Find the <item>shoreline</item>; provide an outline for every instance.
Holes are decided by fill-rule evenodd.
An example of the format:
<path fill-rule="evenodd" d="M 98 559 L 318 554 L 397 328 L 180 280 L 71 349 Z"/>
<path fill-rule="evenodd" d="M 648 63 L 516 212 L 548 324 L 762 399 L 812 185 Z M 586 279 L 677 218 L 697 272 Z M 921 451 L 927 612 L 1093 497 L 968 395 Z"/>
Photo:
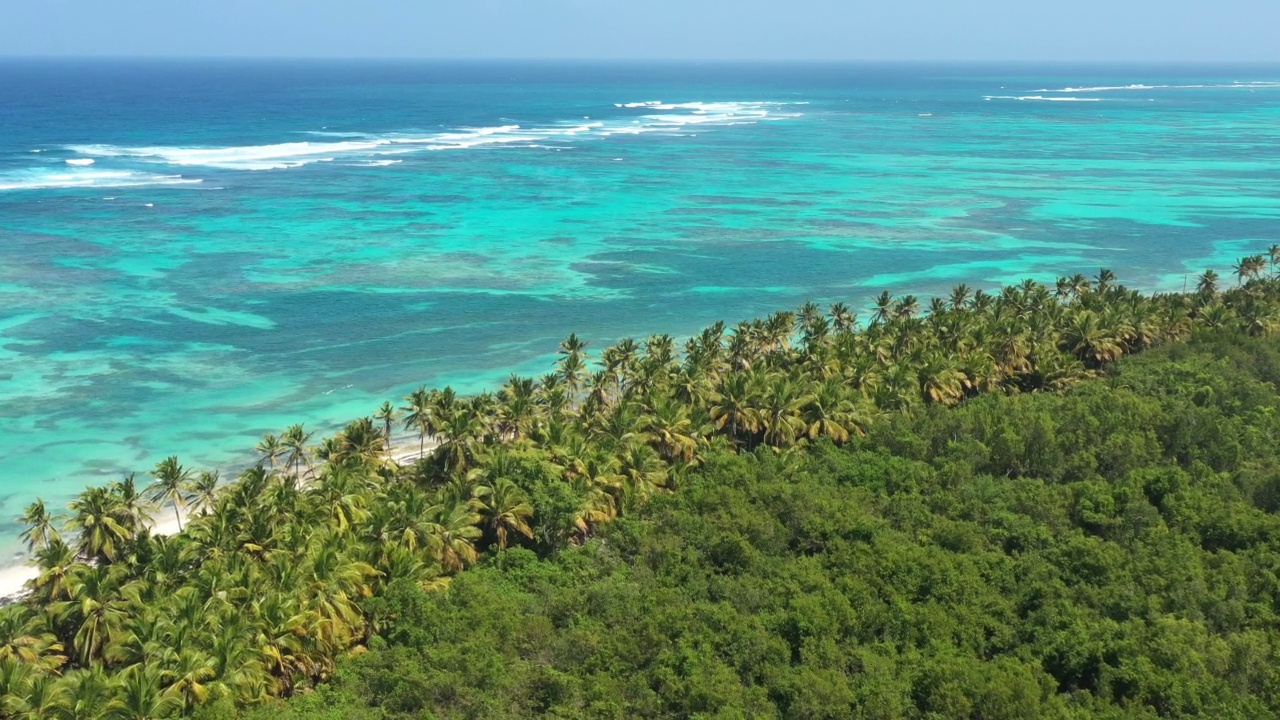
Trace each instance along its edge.
<path fill-rule="evenodd" d="M 28 553 L 24 550 L 21 558 L 11 563 L 0 564 L 0 608 L 21 601 L 29 592 L 26 584 L 39 576 L 39 569 L 32 564 Z M 429 455 L 440 444 L 435 438 L 429 438 L 421 450 L 418 435 L 393 435 L 386 457 L 398 466 L 408 465 Z M 180 524 L 184 527 L 190 515 L 190 510 L 185 508 L 179 511 L 178 517 L 174 517 L 171 506 L 162 505 L 156 509 L 155 516 L 148 526 L 152 536 L 164 536 L 177 534 Z M 310 473 L 304 472 L 299 484 L 304 487 L 311 483 Z M 222 487 L 235 481 L 240 471 L 236 472 Z"/>

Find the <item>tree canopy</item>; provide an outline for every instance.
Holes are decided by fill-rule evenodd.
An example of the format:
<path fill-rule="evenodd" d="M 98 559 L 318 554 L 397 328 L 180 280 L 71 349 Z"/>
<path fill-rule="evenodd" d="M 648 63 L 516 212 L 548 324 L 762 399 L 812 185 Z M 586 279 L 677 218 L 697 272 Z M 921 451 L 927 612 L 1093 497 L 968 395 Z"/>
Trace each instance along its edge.
<path fill-rule="evenodd" d="M 594 355 L 577 335 L 562 343 L 554 372 L 537 379 L 513 376 L 497 393 L 467 397 L 426 387 L 317 443 L 301 424 L 262 440 L 261 463 L 227 484 L 166 457 L 143 489 L 131 478 L 81 494 L 62 519 L 38 502 L 23 516 L 40 574 L 23 603 L 0 610 L 0 711 L 11 717 L 132 718 L 180 716 L 270 718 L 569 717 L 1262 717 L 1280 712 L 1275 666 L 1280 484 L 1278 456 L 1280 352 L 1273 338 L 1280 284 L 1250 258 L 1237 286 L 1222 291 L 1213 276 L 1189 294 L 1147 296 L 1121 287 L 1112 273 L 1060 279 L 1055 290 L 1030 281 L 990 294 L 958 286 L 948 298 L 879 297 L 865 326 L 844 305 L 804 307 L 729 328 L 719 323 L 682 344 L 665 335 L 620 342 Z M 386 442 L 397 422 L 435 450 L 407 468 L 391 462 Z M 149 522 L 189 509 L 181 533 L 153 536 Z"/>

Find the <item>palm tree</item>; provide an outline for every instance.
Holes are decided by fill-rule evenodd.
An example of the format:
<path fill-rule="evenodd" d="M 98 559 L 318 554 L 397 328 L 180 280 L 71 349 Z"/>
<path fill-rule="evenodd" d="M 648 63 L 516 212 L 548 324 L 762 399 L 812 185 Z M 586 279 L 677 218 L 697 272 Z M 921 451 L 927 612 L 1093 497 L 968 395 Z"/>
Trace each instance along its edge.
<path fill-rule="evenodd" d="M 198 704 L 205 702 L 209 697 L 210 688 L 207 682 L 216 677 L 216 671 L 209 656 L 195 649 L 188 648 L 179 650 L 175 661 L 163 670 L 162 676 L 169 685 L 162 697 L 178 700 L 186 715 Z"/>
<path fill-rule="evenodd" d="M 14 720 L 44 720 L 53 718 L 79 717 L 72 714 L 72 695 L 67 683 L 57 676 L 48 674 L 35 674 L 28 678 L 17 703 L 7 709 Z"/>
<path fill-rule="evenodd" d="M 148 526 L 151 521 L 151 504 L 137 487 L 134 474 L 130 474 L 121 481 L 113 484 L 111 489 L 119 503 L 122 512 L 128 520 L 128 525 L 131 533 L 135 533 L 139 530 Z"/>
<path fill-rule="evenodd" d="M 1087 364 L 1097 367 L 1104 363 L 1116 360 L 1123 354 L 1123 348 L 1118 339 L 1102 325 L 1097 314 L 1088 310 L 1082 310 L 1075 313 L 1071 322 L 1063 331 L 1062 338 L 1066 349 Z"/>
<path fill-rule="evenodd" d="M 848 332 L 852 331 L 856 323 L 856 316 L 844 302 L 838 302 L 831 305 L 829 311 L 829 315 L 832 325 L 837 332 Z"/>
<path fill-rule="evenodd" d="M 754 392 L 751 376 L 744 373 L 733 373 L 724 378 L 710 410 L 711 419 L 718 429 L 726 430 L 729 437 L 735 440 L 739 438 L 741 433 L 754 434 L 759 428 L 759 414 L 753 403 Z"/>
<path fill-rule="evenodd" d="M 827 437 L 838 444 L 848 441 L 852 432 L 862 433 L 861 427 L 854 423 L 852 402 L 847 397 L 848 392 L 843 384 L 836 380 L 828 380 L 818 387 L 802 411 L 803 434 L 812 439 Z"/>
<path fill-rule="evenodd" d="M 124 542 L 132 538 L 131 519 L 123 509 L 118 498 L 111 493 L 108 488 L 88 488 L 69 503 L 71 514 L 67 527 L 75 533 L 78 551 L 81 556 L 106 562 L 114 562 Z"/>
<path fill-rule="evenodd" d="M 526 494 L 513 481 L 501 476 L 482 495 L 484 521 L 494 533 L 500 550 L 505 550 L 508 543 L 508 532 L 515 532 L 528 538 L 534 536 L 529 524 L 534 511 Z"/>
<path fill-rule="evenodd" d="M 170 456 L 158 463 L 151 474 L 156 480 L 149 489 L 148 495 L 152 501 L 157 503 L 168 502 L 172 506 L 178 526 L 180 532 L 182 529 L 181 507 L 185 507 L 187 503 L 187 482 L 191 473 L 179 463 L 177 456 Z"/>
<path fill-rule="evenodd" d="M 500 393 L 499 415 L 497 424 L 501 433 L 507 435 L 514 441 L 526 436 L 531 429 L 539 412 L 537 405 L 533 380 L 512 375 Z"/>
<path fill-rule="evenodd" d="M 89 667 L 70 671 L 65 677 L 68 694 L 66 704 L 70 709 L 68 716 L 77 720 L 94 720 L 105 717 L 107 712 L 111 709 L 110 704 L 113 698 L 113 686 L 102 665 L 98 664 Z"/>
<path fill-rule="evenodd" d="M 71 598 L 69 584 L 76 569 L 81 567 L 76 551 L 59 538 L 55 538 L 45 547 L 36 552 L 36 566 L 41 573 L 27 584 L 32 589 L 32 597 L 38 603 L 45 606 Z"/>
<path fill-rule="evenodd" d="M 217 506 L 220 479 L 218 471 L 200 471 L 190 486 L 190 502 L 192 510 L 198 512 L 201 516 L 206 515 Z"/>
<path fill-rule="evenodd" d="M 481 519 L 472 502 L 457 502 L 441 513 L 431 527 L 432 543 L 442 567 L 447 572 L 457 572 L 475 561 L 477 557 L 474 541 L 482 536 L 482 532 L 477 526 Z"/>
<path fill-rule="evenodd" d="M 689 415 L 688 405 L 667 396 L 660 396 L 652 400 L 647 412 L 642 421 L 642 426 L 657 451 L 670 463 L 681 462 L 686 464 L 691 463 L 698 447 L 698 441 L 694 424 Z"/>
<path fill-rule="evenodd" d="M 882 325 L 888 322 L 892 315 L 893 300 L 892 296 L 888 291 L 884 291 L 875 300 L 871 321 L 872 325 Z"/>
<path fill-rule="evenodd" d="M 407 404 L 404 408 L 405 413 L 404 420 L 405 428 L 409 430 L 416 430 L 420 437 L 420 448 L 419 457 L 425 457 L 425 436 L 434 431 L 434 418 L 432 408 L 432 399 L 425 387 L 420 387 L 405 397 Z"/>
<path fill-rule="evenodd" d="M 774 377 L 767 385 L 762 404 L 759 411 L 760 425 L 764 433 L 763 438 L 766 443 L 775 448 L 783 448 L 791 446 L 807 430 L 801 415 L 803 408 L 812 401 L 812 396 L 808 394 L 805 383 L 796 375 Z"/>
<path fill-rule="evenodd" d="M 66 663 L 66 657 L 61 654 L 64 648 L 55 635 L 42 628 L 38 617 L 35 617 L 30 609 L 21 605 L 12 605 L 0 609 L 0 661 L 13 659 L 26 665 L 44 671 L 54 671 Z"/>
<path fill-rule="evenodd" d="M 399 417 L 398 411 L 390 401 L 384 401 L 379 407 L 374 415 L 374 419 L 383 422 L 383 432 L 386 445 L 390 449 L 392 440 L 392 425 Z"/>
<path fill-rule="evenodd" d="M 160 675 L 144 665 L 136 665 L 127 669 L 120 678 L 116 686 L 117 694 L 106 706 L 106 718 L 124 720 L 154 720 L 170 717 L 184 707 L 180 693 L 162 688 Z"/>
<path fill-rule="evenodd" d="M 960 371 L 952 360 L 940 353 L 931 353 L 922 363 L 919 372 L 919 379 L 924 399 L 928 402 L 946 405 L 954 404 L 963 398 L 964 392 L 965 375 Z"/>
<path fill-rule="evenodd" d="M 279 437 L 271 433 L 264 435 L 257 445 L 256 449 L 258 453 L 270 469 L 274 470 L 276 461 L 282 457 L 285 451 Z"/>
<path fill-rule="evenodd" d="M 71 599 L 70 608 L 71 616 L 78 627 L 74 634 L 72 645 L 81 664 L 86 665 L 103 657 L 104 650 L 119 639 L 118 635 L 124 620 L 128 617 L 129 607 L 119 592 L 122 575 L 117 566 L 104 565 L 93 567 L 87 567 L 72 577 L 69 587 Z"/>
<path fill-rule="evenodd" d="M 38 499 L 27 507 L 22 516 L 15 520 L 25 527 L 20 536 L 26 545 L 27 551 L 33 553 L 41 550 L 60 537 L 55 525 L 54 517 L 47 509 L 43 500 Z"/>
<path fill-rule="evenodd" d="M 631 444 L 620 456 L 618 472 L 622 479 L 622 487 L 625 497 L 634 501 L 645 501 L 655 492 L 667 484 L 668 475 L 665 466 L 652 448 L 641 444 Z"/>
<path fill-rule="evenodd" d="M 587 344 L 578 338 L 577 334 L 571 334 L 560 345 L 558 352 L 557 369 L 558 374 L 570 394 L 575 396 L 582 388 L 582 384 L 588 369 L 584 360 Z"/>
<path fill-rule="evenodd" d="M 307 445 L 313 434 L 305 431 L 303 424 L 294 424 L 287 428 L 281 436 L 281 443 L 287 454 L 286 464 L 293 467 L 293 473 L 295 477 L 301 477 L 301 468 L 305 464 L 310 471 L 311 467 Z"/>
<path fill-rule="evenodd" d="M 1247 280 L 1255 280 L 1266 269 L 1266 261 L 1262 255 L 1252 255 L 1240 259 L 1233 267 L 1233 270 L 1237 276 L 1238 284 L 1243 284 Z"/>
<path fill-rule="evenodd" d="M 1205 271 L 1199 278 L 1197 285 L 1197 293 L 1206 296 L 1213 296 L 1217 294 L 1219 274 L 1211 269 Z"/>
<path fill-rule="evenodd" d="M 478 446 L 485 433 L 485 424 L 472 409 L 459 409 L 446 419 L 439 429 L 441 443 L 436 452 L 447 472 L 455 474 L 463 474 L 473 464 L 478 452 Z"/>

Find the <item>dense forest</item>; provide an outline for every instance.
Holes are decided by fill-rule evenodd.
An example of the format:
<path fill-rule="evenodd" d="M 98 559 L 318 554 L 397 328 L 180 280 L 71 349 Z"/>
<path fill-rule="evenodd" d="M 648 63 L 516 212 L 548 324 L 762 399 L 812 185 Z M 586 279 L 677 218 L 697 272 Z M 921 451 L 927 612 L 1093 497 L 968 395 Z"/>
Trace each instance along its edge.
<path fill-rule="evenodd" d="M 1267 336 L 1280 321 L 1279 249 L 1241 260 L 1230 290 L 1210 270 L 1191 293 L 1148 296 L 1126 289 L 1108 272 L 1059 280 L 1055 289 L 1029 281 L 991 294 L 962 287 L 929 303 L 883 294 L 863 324 L 841 303 L 823 311 L 813 304 L 733 327 L 713 326 L 677 348 L 669 335 L 619 343 L 593 356 L 575 335 L 564 341 L 555 371 L 540 379 L 514 377 L 498 392 L 468 398 L 425 388 L 314 445 L 301 425 L 262 440 L 262 462 L 228 484 L 168 457 L 145 484 L 133 477 L 79 495 L 62 517 L 36 502 L 25 515 L 25 536 L 41 572 L 23 602 L 0 611 L 0 708 L 8 718 L 234 718 L 610 717 L 1262 717 L 1280 714 L 1277 680 L 1280 475 L 1280 346 Z M 436 449 L 408 468 L 390 463 L 387 442 L 400 423 Z M 184 510 L 188 525 L 174 536 L 151 535 L 149 518 Z"/>

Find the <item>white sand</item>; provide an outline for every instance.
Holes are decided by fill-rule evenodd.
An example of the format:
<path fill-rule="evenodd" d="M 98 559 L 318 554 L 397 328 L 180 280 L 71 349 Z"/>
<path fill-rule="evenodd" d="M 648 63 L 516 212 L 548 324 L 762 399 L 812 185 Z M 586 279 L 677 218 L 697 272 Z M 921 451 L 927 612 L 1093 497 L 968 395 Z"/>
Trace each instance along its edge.
<path fill-rule="evenodd" d="M 39 571 L 36 567 L 24 564 L 0 568 L 0 605 L 16 600 L 26 593 L 26 582 L 39 576 Z"/>
<path fill-rule="evenodd" d="M 39 569 L 26 563 L 0 567 L 0 605 L 10 604 L 28 593 L 25 583 L 39 576 Z M 393 437 L 390 459 L 398 465 L 402 466 L 411 464 L 431 453 L 439 443 L 429 438 L 425 445 L 425 452 L 419 450 L 419 440 L 417 436 Z M 152 535 L 159 536 L 171 535 L 179 532 L 179 522 L 174 514 L 172 506 L 166 504 L 154 509 L 150 528 Z M 181 513 L 184 528 L 187 518 L 188 510 L 183 509 Z"/>
<path fill-rule="evenodd" d="M 16 601 L 28 593 L 26 582 L 39 576 L 39 569 L 27 563 L 0 568 L 0 606 Z M 158 536 L 176 534 L 179 529 L 179 522 L 173 513 L 172 506 L 167 506 L 159 511 L 149 526 L 152 534 Z M 184 524 L 188 511 L 184 510 L 181 514 Z"/>

